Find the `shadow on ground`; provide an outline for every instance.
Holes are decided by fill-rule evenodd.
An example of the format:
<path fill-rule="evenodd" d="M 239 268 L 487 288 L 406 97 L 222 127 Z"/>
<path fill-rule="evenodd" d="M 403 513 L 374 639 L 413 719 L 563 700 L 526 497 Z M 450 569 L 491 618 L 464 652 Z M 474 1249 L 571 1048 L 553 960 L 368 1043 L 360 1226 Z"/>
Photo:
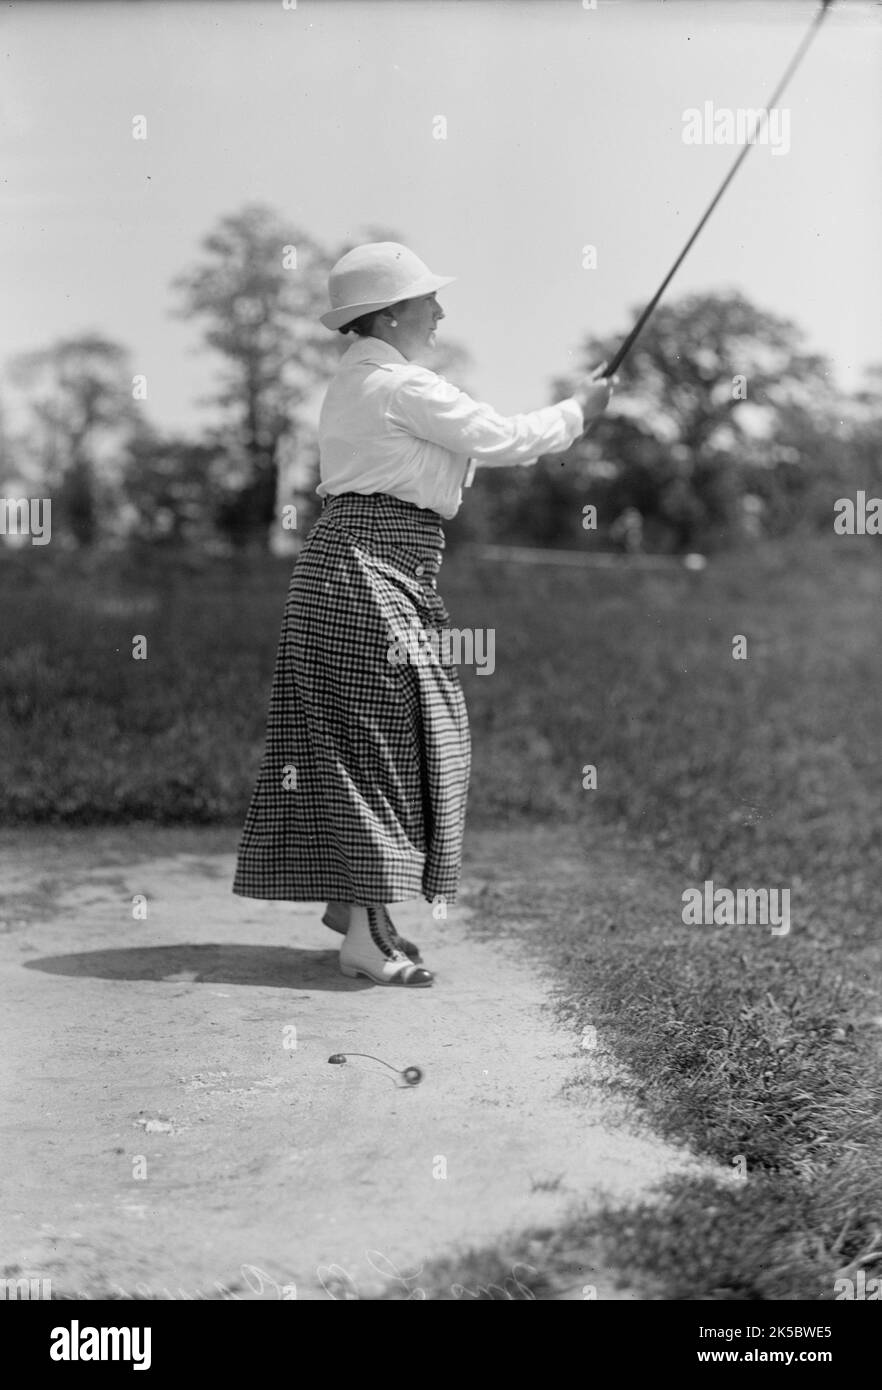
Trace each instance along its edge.
<path fill-rule="evenodd" d="M 25 968 L 50 974 L 134 981 L 216 983 L 251 986 L 350 992 L 372 987 L 368 981 L 349 979 L 338 972 L 337 951 L 232 943 L 185 943 L 136 948 L 117 948 L 42 957 L 24 962 Z"/>

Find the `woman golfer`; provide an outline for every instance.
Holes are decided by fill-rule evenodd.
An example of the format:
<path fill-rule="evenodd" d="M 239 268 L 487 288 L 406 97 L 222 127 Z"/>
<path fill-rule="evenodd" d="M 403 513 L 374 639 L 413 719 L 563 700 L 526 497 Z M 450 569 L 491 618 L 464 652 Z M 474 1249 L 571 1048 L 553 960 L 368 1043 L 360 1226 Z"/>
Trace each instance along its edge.
<path fill-rule="evenodd" d="M 441 522 L 457 514 L 467 466 L 523 465 L 568 448 L 607 404 L 611 386 L 596 373 L 571 398 L 528 414 L 504 418 L 417 363 L 433 346 L 437 322 L 445 316 L 435 294 L 453 278 L 436 276 L 405 246 L 385 241 L 359 246 L 338 260 L 329 277 L 330 310 L 320 317 L 326 328 L 356 335 L 327 391 L 319 426 L 322 514 L 310 532 L 293 568 L 276 662 L 264 754 L 240 843 L 233 892 L 249 898 L 328 902 L 323 922 L 342 935 L 340 970 L 381 984 L 425 987 L 434 980 L 414 945 L 398 936 L 387 905 L 418 897 L 452 902 L 458 889 L 470 762 L 468 719 L 457 670 L 439 659 L 438 635 L 450 622 L 436 585 L 445 541 Z M 419 660 L 401 659 L 417 645 Z"/>

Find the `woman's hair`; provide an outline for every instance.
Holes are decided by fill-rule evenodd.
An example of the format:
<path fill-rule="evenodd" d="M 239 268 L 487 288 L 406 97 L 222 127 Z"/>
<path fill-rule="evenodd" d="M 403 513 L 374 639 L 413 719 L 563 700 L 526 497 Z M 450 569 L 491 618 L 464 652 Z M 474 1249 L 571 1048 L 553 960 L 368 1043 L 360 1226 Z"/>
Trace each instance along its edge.
<path fill-rule="evenodd" d="M 359 336 L 370 336 L 373 323 L 377 311 L 372 311 L 361 316 L 340 327 L 338 330 L 343 335 L 353 332 Z"/>
<path fill-rule="evenodd" d="M 372 336 L 373 325 L 376 317 L 387 310 L 375 310 L 362 315 L 339 328 L 339 332 L 344 335 L 353 332 L 359 336 Z M 394 310 L 396 306 L 392 305 L 387 308 Z"/>

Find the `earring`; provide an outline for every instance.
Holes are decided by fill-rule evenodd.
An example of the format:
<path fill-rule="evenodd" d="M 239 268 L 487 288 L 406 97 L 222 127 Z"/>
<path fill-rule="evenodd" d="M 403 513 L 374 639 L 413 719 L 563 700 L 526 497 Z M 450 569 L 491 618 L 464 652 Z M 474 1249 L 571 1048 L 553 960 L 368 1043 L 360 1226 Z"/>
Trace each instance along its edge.
<path fill-rule="evenodd" d="M 397 327 L 399 322 L 395 319 L 390 319 L 389 321 L 390 327 Z"/>

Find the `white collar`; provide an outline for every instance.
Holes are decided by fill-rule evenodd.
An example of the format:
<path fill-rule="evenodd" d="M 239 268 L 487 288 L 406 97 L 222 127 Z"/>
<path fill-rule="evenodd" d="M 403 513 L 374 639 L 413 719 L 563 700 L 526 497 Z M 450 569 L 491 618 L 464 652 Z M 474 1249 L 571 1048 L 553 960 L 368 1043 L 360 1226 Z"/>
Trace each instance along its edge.
<path fill-rule="evenodd" d="M 380 363 L 399 362 L 408 362 L 400 351 L 384 340 L 370 336 L 357 338 L 345 352 L 340 360 L 342 365 L 349 365 L 362 362 Z"/>

